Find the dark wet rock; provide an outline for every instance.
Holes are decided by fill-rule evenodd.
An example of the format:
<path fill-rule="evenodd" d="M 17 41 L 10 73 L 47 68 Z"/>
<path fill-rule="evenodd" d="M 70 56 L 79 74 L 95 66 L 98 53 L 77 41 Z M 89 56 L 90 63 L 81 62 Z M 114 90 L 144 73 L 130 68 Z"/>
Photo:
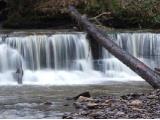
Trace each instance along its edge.
<path fill-rule="evenodd" d="M 78 97 L 81 97 L 90 98 L 91 96 L 89 92 L 84 92 L 74 97 L 69 97 L 69 96 L 64 99 L 66 100 L 76 100 L 80 98 Z"/>
<path fill-rule="evenodd" d="M 69 106 L 69 104 L 64 104 L 64 106 Z"/>
<path fill-rule="evenodd" d="M 62 117 L 64 119 L 72 119 L 74 118 L 70 115 L 65 113 Z"/>
<path fill-rule="evenodd" d="M 75 100 L 76 100 L 81 96 L 90 98 L 91 96 L 89 92 L 87 91 L 88 92 L 84 92 L 72 98 Z"/>
<path fill-rule="evenodd" d="M 49 105 L 47 106 L 53 105 L 51 104 L 53 103 L 48 101 L 43 104 L 45 105 Z"/>

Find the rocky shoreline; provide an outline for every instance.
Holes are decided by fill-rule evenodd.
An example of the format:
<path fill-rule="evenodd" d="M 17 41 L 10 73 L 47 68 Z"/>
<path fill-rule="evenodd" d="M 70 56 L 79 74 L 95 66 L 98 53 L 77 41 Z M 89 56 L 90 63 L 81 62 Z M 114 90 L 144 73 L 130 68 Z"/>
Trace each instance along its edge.
<path fill-rule="evenodd" d="M 126 118 L 126 119 L 130 118 L 134 119 L 138 118 L 151 119 L 156 118 L 160 118 L 160 89 L 156 90 L 155 90 L 149 93 L 133 93 L 125 95 L 119 97 L 113 96 L 106 96 L 94 97 L 96 98 L 80 96 L 79 97 L 77 100 L 75 100 L 73 104 L 76 109 L 77 110 L 73 113 L 65 113 L 63 116 L 63 118 L 68 119 L 87 118 L 92 119 L 115 119 Z"/>

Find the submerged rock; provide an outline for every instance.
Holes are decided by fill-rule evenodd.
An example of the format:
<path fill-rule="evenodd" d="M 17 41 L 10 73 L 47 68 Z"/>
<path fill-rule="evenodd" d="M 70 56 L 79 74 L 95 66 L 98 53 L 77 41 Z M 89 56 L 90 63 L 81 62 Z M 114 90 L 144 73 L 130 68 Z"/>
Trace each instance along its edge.
<path fill-rule="evenodd" d="M 69 106 L 69 104 L 64 104 L 64 106 Z"/>
<path fill-rule="evenodd" d="M 43 104 L 45 105 L 49 105 L 47 106 L 53 105 L 51 104 L 53 103 L 48 101 Z"/>

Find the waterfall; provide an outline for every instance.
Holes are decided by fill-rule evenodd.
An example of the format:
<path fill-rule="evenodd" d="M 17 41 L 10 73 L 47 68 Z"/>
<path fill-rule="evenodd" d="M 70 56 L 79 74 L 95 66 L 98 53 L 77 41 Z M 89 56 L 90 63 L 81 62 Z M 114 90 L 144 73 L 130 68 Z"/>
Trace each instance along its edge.
<path fill-rule="evenodd" d="M 21 55 L 14 49 L 13 49 L 9 46 L 5 44 L 0 44 L 0 59 L 1 57 L 0 62 L 0 71 L 3 72 L 10 70 L 13 70 L 19 67 L 21 67 L 19 66 L 24 63 L 20 63 L 23 62 Z"/>
<path fill-rule="evenodd" d="M 109 53 L 103 48 L 101 48 L 102 56 L 98 60 L 94 60 L 92 56 L 93 52 L 91 50 L 91 46 L 89 42 L 86 37 L 85 33 L 78 32 L 76 33 L 64 33 L 48 34 L 44 33 L 38 34 L 24 34 L 22 35 L 17 33 L 9 35 L 0 35 L 0 85 L 7 84 L 18 84 L 12 74 L 20 67 L 22 67 L 24 71 L 23 82 L 24 84 L 41 85 L 62 85 L 85 84 L 102 84 L 108 81 L 122 81 L 143 80 L 131 70 L 120 61 Z M 111 39 L 123 49 L 137 58 L 146 64 L 153 69 L 156 67 L 160 67 L 159 59 L 160 49 L 160 34 L 150 33 L 110 33 L 109 36 Z M 98 63 L 99 70 L 95 69 L 95 62 Z M 96 52 L 99 52 L 98 48 Z"/>
<path fill-rule="evenodd" d="M 74 69 L 80 70 L 80 69 L 84 70 L 88 69 L 92 69 L 92 64 L 91 60 L 92 60 L 91 56 L 92 56 L 90 51 L 89 50 L 89 46 L 88 42 L 85 37 L 85 34 L 76 34 L 78 35 L 70 34 L 57 34 L 55 35 L 49 35 L 51 36 L 43 35 L 34 35 L 19 37 L 10 37 L 6 38 L 5 43 L 9 45 L 13 48 L 18 50 L 18 52 L 22 55 L 24 59 L 26 64 L 26 68 L 33 70 L 47 69 L 64 70 L 76 70 Z"/>
<path fill-rule="evenodd" d="M 2 59 L 0 62 L 0 67 L 3 71 L 3 75 L 6 72 L 11 71 L 10 73 L 15 72 L 21 65 L 24 71 L 24 76 L 23 78 L 24 84 L 56 84 L 54 85 L 61 84 L 77 84 L 81 83 L 84 84 L 88 82 L 86 80 L 90 78 L 90 74 L 101 75 L 93 70 L 92 58 L 92 54 L 90 48 L 90 46 L 85 33 L 75 33 L 71 34 L 67 33 L 60 33 L 56 34 L 45 34 L 25 35 L 14 36 L 14 35 L 3 37 L 2 35 L 1 39 L 3 39 L 0 45 L 0 55 Z M 12 81 L 17 82 L 13 78 Z M 71 82 L 73 78 L 75 80 Z M 0 80 L 1 82 L 1 77 Z"/>
<path fill-rule="evenodd" d="M 160 34 L 150 33 L 117 33 L 115 34 L 110 34 L 109 37 L 117 44 L 123 49 L 143 62 L 153 69 L 156 67 L 160 67 L 160 61 L 159 63 L 160 57 L 159 58 L 160 50 L 160 46 L 159 48 L 160 42 Z M 103 64 L 102 71 L 103 71 L 110 76 L 114 78 L 114 76 L 123 77 L 136 76 L 136 74 L 132 71 L 120 61 L 109 53 L 108 52 L 108 51 L 103 48 L 102 49 L 102 58 Z"/>

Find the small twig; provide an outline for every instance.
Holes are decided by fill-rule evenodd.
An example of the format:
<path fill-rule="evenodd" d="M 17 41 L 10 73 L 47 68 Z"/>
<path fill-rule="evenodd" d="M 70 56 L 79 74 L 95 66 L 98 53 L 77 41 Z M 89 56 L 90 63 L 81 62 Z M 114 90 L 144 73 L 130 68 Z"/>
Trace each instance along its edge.
<path fill-rule="evenodd" d="M 105 28 L 107 27 L 103 25 L 98 19 L 103 16 L 105 15 L 109 16 L 107 15 L 111 15 L 111 12 L 104 12 L 100 14 L 99 14 L 96 16 L 89 19 L 90 21 L 94 21 L 96 25 L 96 26 Z"/>
<path fill-rule="evenodd" d="M 111 12 L 104 12 L 100 14 L 98 14 L 98 15 L 94 17 L 89 19 L 90 20 L 94 20 L 99 18 L 104 15 L 111 15 Z"/>

